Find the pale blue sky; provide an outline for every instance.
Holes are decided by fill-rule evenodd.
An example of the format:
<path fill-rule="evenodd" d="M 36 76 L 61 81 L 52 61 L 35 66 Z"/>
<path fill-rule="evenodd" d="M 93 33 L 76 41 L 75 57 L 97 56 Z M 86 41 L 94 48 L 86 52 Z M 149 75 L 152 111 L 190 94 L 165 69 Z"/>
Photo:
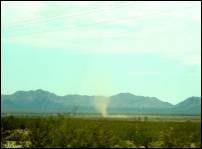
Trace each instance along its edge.
<path fill-rule="evenodd" d="M 59 95 L 72 94 L 83 94 L 94 95 L 98 94 L 107 95 L 112 95 L 121 92 L 129 92 L 137 95 L 154 96 L 160 99 L 174 104 L 179 102 L 190 96 L 201 96 L 201 6 L 201 2 L 129 2 L 63 2 L 28 2 L 8 2 L 1 2 L 2 31 L 1 36 L 1 92 L 4 94 L 9 94 L 19 90 L 34 90 L 39 88 L 53 92 Z"/>

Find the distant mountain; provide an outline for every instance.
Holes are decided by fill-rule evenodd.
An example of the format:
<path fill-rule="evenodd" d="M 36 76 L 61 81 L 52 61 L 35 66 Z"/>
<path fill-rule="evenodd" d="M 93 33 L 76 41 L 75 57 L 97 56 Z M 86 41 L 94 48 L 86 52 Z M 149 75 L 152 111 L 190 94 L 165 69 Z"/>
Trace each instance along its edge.
<path fill-rule="evenodd" d="M 193 113 L 200 113 L 201 111 L 201 98 L 199 97 L 190 97 L 185 100 L 177 104 L 173 107 L 173 112 L 184 113 L 190 113 L 190 111 Z"/>
<path fill-rule="evenodd" d="M 11 95 L 1 95 L 1 110 L 4 111 L 20 111 L 24 112 L 28 111 L 30 112 L 34 111 L 39 112 L 46 111 L 50 111 L 57 108 L 58 107 L 63 107 L 63 105 L 57 103 L 56 100 L 59 100 L 59 97 L 56 95 L 52 93 L 38 89 L 40 90 L 32 91 L 34 90 L 28 91 L 18 91 Z"/>
<path fill-rule="evenodd" d="M 173 106 L 173 105 L 167 102 L 164 102 L 155 97 L 151 97 L 139 96 L 134 95 L 130 93 L 121 93 L 110 97 L 109 105 L 108 105 L 110 109 L 115 109 L 111 111 L 132 112 L 166 112 L 170 111 Z"/>
<path fill-rule="evenodd" d="M 155 97 L 136 96 L 130 93 L 121 93 L 109 97 L 101 96 L 74 95 L 59 96 L 53 93 L 39 89 L 38 90 L 24 91 L 18 91 L 13 94 L 9 95 L 1 95 L 1 111 L 4 112 L 63 112 L 98 112 L 104 108 L 109 112 L 127 113 L 134 112 L 160 113 L 200 113 L 201 105 L 201 97 L 191 97 L 179 103 L 180 104 L 173 105 L 167 102 L 164 102 Z"/>
<path fill-rule="evenodd" d="M 110 100 L 111 106 L 115 106 L 120 107 L 120 106 L 127 107 L 135 107 L 135 108 L 139 107 L 150 108 L 154 107 L 155 108 L 168 108 L 172 107 L 172 104 L 168 103 L 169 102 L 164 102 L 155 97 L 148 97 L 142 96 L 138 96 L 128 93 L 122 93 L 109 97 L 112 99 Z"/>
<path fill-rule="evenodd" d="M 13 94 L 9 95 L 1 95 L 1 108 L 2 112 L 7 111 L 7 112 L 11 111 L 18 112 L 71 112 L 77 110 L 77 109 L 81 111 L 78 112 L 95 112 L 94 104 L 93 101 L 94 97 L 92 96 L 73 95 L 59 96 L 44 90 L 38 89 L 39 90 L 23 91 L 18 91 Z"/>

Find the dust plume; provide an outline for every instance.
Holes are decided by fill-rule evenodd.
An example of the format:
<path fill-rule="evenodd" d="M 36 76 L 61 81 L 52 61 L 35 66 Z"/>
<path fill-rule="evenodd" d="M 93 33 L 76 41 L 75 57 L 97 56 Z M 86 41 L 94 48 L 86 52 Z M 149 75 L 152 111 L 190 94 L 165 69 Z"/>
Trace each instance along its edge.
<path fill-rule="evenodd" d="M 96 110 L 103 116 L 101 117 L 107 117 L 108 115 L 107 111 L 107 107 L 109 100 L 107 97 L 101 96 L 95 96 L 95 97 L 94 101 L 96 102 L 94 102 Z"/>

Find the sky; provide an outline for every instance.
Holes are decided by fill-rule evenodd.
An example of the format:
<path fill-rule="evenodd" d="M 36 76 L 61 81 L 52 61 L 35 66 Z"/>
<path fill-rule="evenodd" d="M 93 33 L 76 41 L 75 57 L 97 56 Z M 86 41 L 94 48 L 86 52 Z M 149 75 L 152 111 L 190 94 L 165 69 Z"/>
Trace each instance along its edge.
<path fill-rule="evenodd" d="M 137 95 L 156 97 L 162 100 L 175 104 L 191 96 L 201 96 L 201 1 L 178 1 L 174 2 L 146 1 L 78 1 L 77 2 L 69 1 L 1 1 L 1 94 L 11 94 L 19 90 L 28 90 L 43 89 L 54 93 L 58 95 L 77 94 L 86 95 L 103 95 L 110 96 L 118 93 L 127 92 Z"/>

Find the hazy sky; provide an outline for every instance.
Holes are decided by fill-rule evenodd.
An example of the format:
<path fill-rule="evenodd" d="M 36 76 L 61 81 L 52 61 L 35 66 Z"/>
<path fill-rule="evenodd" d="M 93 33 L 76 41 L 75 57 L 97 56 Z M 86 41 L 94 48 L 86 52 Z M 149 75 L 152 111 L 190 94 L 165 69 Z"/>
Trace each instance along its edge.
<path fill-rule="evenodd" d="M 129 92 L 137 95 L 154 96 L 164 101 L 175 103 L 181 101 L 190 96 L 201 96 L 201 6 L 201 2 L 183 2 L 179 1 L 175 2 L 122 2 L 74 2 L 68 1 L 56 2 L 34 2 L 30 1 L 22 2 L 6 1 L 8 2 L 1 2 L 1 32 L 1 90 L 2 94 L 9 94 L 19 90 L 34 90 L 39 88 L 53 92 L 59 95 L 72 94 L 84 94 L 93 95 L 97 94 L 110 95 L 116 94 L 120 92 Z"/>

